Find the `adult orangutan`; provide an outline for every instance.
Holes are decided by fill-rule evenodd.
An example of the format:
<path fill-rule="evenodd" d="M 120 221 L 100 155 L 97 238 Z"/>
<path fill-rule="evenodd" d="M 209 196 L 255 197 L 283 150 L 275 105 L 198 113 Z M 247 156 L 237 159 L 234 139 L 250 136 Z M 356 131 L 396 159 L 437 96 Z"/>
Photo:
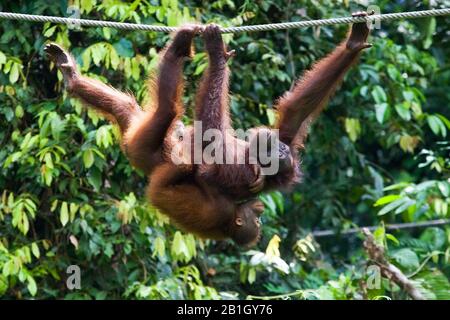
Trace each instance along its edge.
<path fill-rule="evenodd" d="M 279 129 L 279 135 L 268 128 L 255 128 L 249 141 L 237 138 L 233 133 L 229 117 L 228 94 L 229 70 L 226 62 L 233 53 L 227 51 L 221 37 L 220 28 L 215 25 L 202 26 L 194 25 L 181 27 L 174 36 L 172 41 L 160 55 L 159 73 L 150 88 L 154 96 L 154 106 L 144 111 L 132 96 L 118 91 L 98 81 L 80 75 L 73 58 L 56 44 L 48 44 L 45 48 L 46 53 L 62 72 L 68 92 L 102 113 L 111 120 L 117 123 L 122 134 L 122 149 L 134 166 L 144 171 L 149 177 L 148 195 L 153 205 L 169 216 L 173 222 L 181 228 L 205 238 L 220 239 L 231 238 L 240 245 L 250 246 L 258 241 L 260 233 L 259 216 L 265 208 L 261 202 L 250 198 L 262 191 L 289 188 L 300 179 L 299 152 L 304 146 L 308 125 L 321 111 L 349 68 L 356 62 L 362 49 L 371 47 L 366 41 L 369 33 L 367 23 L 356 23 L 352 27 L 347 38 L 329 55 L 314 65 L 277 103 L 278 119 L 275 129 Z M 202 128 L 183 127 L 179 120 L 184 111 L 181 101 L 183 89 L 182 69 L 184 61 L 192 55 L 192 39 L 198 33 L 202 34 L 209 60 L 209 65 L 201 81 L 196 98 L 195 119 L 202 122 Z M 244 158 L 245 163 L 208 163 L 203 160 L 199 163 L 189 162 L 174 163 L 173 153 L 180 145 L 196 147 L 193 142 L 174 138 L 174 132 L 181 128 L 185 136 L 193 136 L 201 130 L 202 135 L 212 128 L 221 132 L 223 139 L 215 142 L 226 159 Z M 256 162 L 249 162 L 251 147 L 272 139 L 276 141 L 276 150 L 269 148 L 261 153 L 270 153 L 270 160 L 279 163 L 278 171 L 268 174 L 261 174 L 269 163 L 263 163 L 260 149 L 256 154 Z M 199 145 L 202 151 L 209 145 L 202 140 Z M 366 12 L 353 14 L 365 16 Z"/>

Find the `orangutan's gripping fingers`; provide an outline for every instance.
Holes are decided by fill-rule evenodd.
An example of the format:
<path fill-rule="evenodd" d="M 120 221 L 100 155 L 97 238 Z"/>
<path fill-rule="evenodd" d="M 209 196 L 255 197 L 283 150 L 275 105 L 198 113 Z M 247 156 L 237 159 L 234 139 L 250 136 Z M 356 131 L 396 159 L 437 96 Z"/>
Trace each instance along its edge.
<path fill-rule="evenodd" d="M 350 35 L 347 42 L 347 48 L 353 51 L 359 51 L 363 49 L 368 48 L 372 46 L 371 44 L 366 42 L 370 31 L 369 26 L 369 20 L 364 22 L 360 22 L 353 24 Z M 351 15 L 354 17 L 366 17 L 375 13 L 373 11 L 369 13 L 361 11 L 360 12 L 356 12 Z"/>
<path fill-rule="evenodd" d="M 195 35 L 199 33 L 204 26 L 191 24 L 192 25 L 185 25 L 179 28 L 174 36 L 172 44 L 169 47 L 169 51 L 171 51 L 175 56 L 180 57 L 193 57 L 194 51 L 192 45 L 192 41 Z"/>
<path fill-rule="evenodd" d="M 59 68 L 63 75 L 66 85 L 69 85 L 76 74 L 77 70 L 75 62 L 71 55 L 58 45 L 54 43 L 50 43 L 44 46 L 44 51 L 51 61 Z"/>
<path fill-rule="evenodd" d="M 250 192 L 254 193 L 258 193 L 261 192 L 264 187 L 265 183 L 264 179 L 261 175 L 260 177 L 258 177 L 256 181 L 250 184 L 249 187 Z"/>
<path fill-rule="evenodd" d="M 226 60 L 230 60 L 229 59 L 236 56 L 236 52 L 235 50 L 231 50 L 226 52 L 225 51 L 225 56 Z"/>
<path fill-rule="evenodd" d="M 205 45 L 206 50 L 211 58 L 214 59 L 218 58 L 226 60 L 227 58 L 227 54 L 223 40 L 221 35 L 221 31 L 219 26 L 214 24 L 209 24 L 205 29 L 202 34 L 204 39 Z M 232 54 L 234 53 L 229 53 Z"/>
<path fill-rule="evenodd" d="M 68 63 L 68 54 L 58 45 L 54 43 L 50 43 L 45 45 L 44 50 L 47 55 L 53 62 L 59 66 L 64 63 Z"/>
<path fill-rule="evenodd" d="M 50 59 L 50 60 L 54 62 L 57 67 L 63 69 L 70 69 L 75 70 L 76 66 L 72 58 L 69 53 L 66 52 L 63 48 L 58 45 L 54 43 L 50 43 L 45 46 L 44 51 Z"/>
<path fill-rule="evenodd" d="M 250 184 L 249 187 L 250 192 L 254 193 L 258 193 L 264 188 L 265 184 L 265 179 L 263 175 L 261 175 L 261 173 L 259 169 L 259 166 L 254 166 L 254 173 L 257 177 L 255 181 Z"/>

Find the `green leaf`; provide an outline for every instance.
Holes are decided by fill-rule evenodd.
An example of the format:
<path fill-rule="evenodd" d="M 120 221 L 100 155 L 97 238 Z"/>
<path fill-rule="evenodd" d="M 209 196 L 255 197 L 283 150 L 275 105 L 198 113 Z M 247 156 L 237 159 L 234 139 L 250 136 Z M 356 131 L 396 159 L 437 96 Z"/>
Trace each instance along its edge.
<path fill-rule="evenodd" d="M 400 198 L 401 196 L 397 194 L 393 195 L 388 195 L 383 197 L 379 199 L 375 202 L 374 207 L 375 207 L 379 206 L 384 205 Z"/>
<path fill-rule="evenodd" d="M 441 134 L 443 136 L 441 137 L 446 137 L 447 131 L 445 126 L 441 119 L 438 117 L 433 115 L 429 115 L 428 117 L 427 115 L 427 122 L 429 126 L 435 135 L 437 135 Z"/>
<path fill-rule="evenodd" d="M 93 8 L 95 2 L 92 0 L 81 0 L 80 2 L 81 8 L 82 8 L 84 12 L 89 13 Z"/>
<path fill-rule="evenodd" d="M 181 17 L 178 10 L 174 10 L 171 9 L 167 10 L 166 18 L 167 16 L 167 25 L 170 26 L 177 26 L 179 23 L 179 18 L 181 18 Z"/>
<path fill-rule="evenodd" d="M 403 205 L 408 201 L 410 201 L 412 200 L 406 197 L 405 198 L 401 198 L 397 200 L 392 202 L 387 205 L 381 210 L 380 210 L 378 214 L 379 216 L 384 215 Z"/>
<path fill-rule="evenodd" d="M 265 210 L 266 212 L 271 214 L 272 215 L 276 215 L 276 204 L 272 197 L 271 198 L 270 194 L 265 194 L 260 197 L 260 199 L 264 204 Z"/>
<path fill-rule="evenodd" d="M 441 181 L 437 184 L 440 191 L 444 197 L 449 197 L 450 195 L 450 185 L 449 183 L 444 181 Z"/>
<path fill-rule="evenodd" d="M 196 244 L 194 236 L 191 234 L 189 234 L 185 236 L 185 242 L 187 246 L 189 252 L 188 259 L 189 260 L 194 257 L 195 257 L 197 253 L 196 250 Z"/>
<path fill-rule="evenodd" d="M 200 74 L 207 68 L 208 64 L 205 62 L 206 63 L 202 63 L 198 64 L 194 72 L 194 75 L 198 75 Z"/>
<path fill-rule="evenodd" d="M 95 167 L 91 169 L 88 178 L 89 183 L 94 187 L 96 191 L 99 191 L 101 186 L 102 186 L 102 172 Z"/>
<path fill-rule="evenodd" d="M 419 282 L 421 287 L 432 292 L 434 299 L 443 300 L 450 300 L 450 283 L 448 279 L 445 274 L 438 270 L 432 270 L 434 271 L 421 272 L 419 277 L 414 279 L 415 282 Z"/>
<path fill-rule="evenodd" d="M 377 244 L 383 247 L 386 245 L 384 245 L 385 239 L 385 229 L 384 225 L 382 225 L 376 229 L 373 233 L 374 239 Z"/>
<path fill-rule="evenodd" d="M 386 238 L 390 240 L 396 244 L 396 245 L 400 245 L 400 243 L 398 239 L 393 235 L 388 233 L 387 235 L 386 233 Z"/>
<path fill-rule="evenodd" d="M 394 213 L 397 214 L 401 213 L 406 210 L 410 207 L 416 204 L 417 203 L 413 200 L 407 197 L 406 196 L 403 200 L 402 198 L 403 203 L 399 206 L 396 209 Z"/>
<path fill-rule="evenodd" d="M 69 219 L 69 213 L 68 206 L 67 202 L 63 201 L 61 206 L 60 213 L 60 221 L 63 226 L 64 226 L 68 223 Z"/>
<path fill-rule="evenodd" d="M 51 122 L 51 128 L 52 136 L 53 136 L 55 140 L 59 140 L 61 132 L 64 130 L 65 126 L 65 122 L 61 119 L 59 115 L 55 114 L 53 115 Z"/>
<path fill-rule="evenodd" d="M 450 120 L 448 119 L 444 116 L 440 114 L 435 114 L 445 125 L 449 130 L 450 128 Z"/>
<path fill-rule="evenodd" d="M 402 94 L 404 98 L 407 102 L 413 102 L 415 98 L 415 95 L 413 91 L 409 90 L 406 90 L 402 92 Z"/>
<path fill-rule="evenodd" d="M 171 249 L 172 254 L 182 260 L 186 261 L 186 258 L 189 257 L 189 251 L 182 234 L 178 231 L 175 234 Z"/>
<path fill-rule="evenodd" d="M 94 163 L 94 155 L 92 149 L 88 149 L 83 152 L 83 161 L 84 165 L 86 168 L 90 168 Z"/>
<path fill-rule="evenodd" d="M 433 34 L 435 33 L 436 29 L 436 21 L 435 17 L 429 17 L 428 20 L 427 26 L 425 32 L 425 37 L 423 43 L 423 45 L 424 49 L 428 49 L 430 48 L 432 44 Z"/>
<path fill-rule="evenodd" d="M 420 263 L 419 259 L 416 253 L 410 249 L 409 248 L 406 248 L 395 251 L 392 255 L 392 258 L 402 267 L 408 270 L 416 269 L 419 267 Z"/>
<path fill-rule="evenodd" d="M 276 120 L 276 114 L 274 110 L 272 109 L 266 109 L 266 112 L 269 123 L 270 126 L 271 124 L 271 126 L 275 124 Z"/>
<path fill-rule="evenodd" d="M 106 27 L 102 28 L 103 35 L 105 39 L 109 41 L 111 38 L 111 29 Z"/>
<path fill-rule="evenodd" d="M 98 66 L 100 65 L 100 63 L 103 59 L 105 57 L 106 51 L 104 43 L 98 43 L 91 46 L 91 48 L 93 50 L 90 51 L 94 64 Z"/>
<path fill-rule="evenodd" d="M 2 275 L 0 275 L 0 297 L 3 296 L 8 289 L 8 283 L 6 277 L 5 277 Z"/>
<path fill-rule="evenodd" d="M 135 53 L 134 54 L 133 46 L 132 42 L 124 38 L 122 38 L 117 42 L 113 44 L 113 45 L 119 56 L 131 58 L 132 57 L 134 57 Z"/>
<path fill-rule="evenodd" d="M 381 103 L 379 104 L 375 104 L 375 113 L 377 121 L 381 124 L 383 124 L 385 120 L 387 120 L 389 113 L 389 107 L 387 103 Z"/>
<path fill-rule="evenodd" d="M 22 106 L 21 105 L 17 105 L 15 109 L 15 116 L 18 118 L 22 118 L 24 115 L 24 111 Z"/>
<path fill-rule="evenodd" d="M 401 79 L 402 78 L 400 73 L 394 65 L 390 64 L 387 67 L 387 71 L 389 76 L 392 80 L 397 81 Z"/>
<path fill-rule="evenodd" d="M 381 86 L 377 85 L 372 89 L 371 94 L 377 104 L 380 104 L 387 101 L 387 96 L 384 90 Z"/>
<path fill-rule="evenodd" d="M 361 131 L 361 128 L 360 123 L 358 119 L 346 118 L 345 121 L 345 129 L 348 134 L 351 141 L 355 142 L 359 136 Z"/>
<path fill-rule="evenodd" d="M 425 230 L 420 236 L 420 240 L 428 244 L 429 248 L 433 250 L 440 250 L 445 249 L 445 247 L 447 240 L 447 236 L 444 230 L 434 227 L 430 227 Z"/>
<path fill-rule="evenodd" d="M 102 146 L 105 148 L 113 144 L 113 140 L 109 130 L 110 130 L 111 126 L 109 125 L 105 125 L 97 129 L 96 136 L 96 142 L 98 146 Z"/>
<path fill-rule="evenodd" d="M 52 36 L 53 35 L 55 31 L 57 26 L 55 25 L 51 27 L 46 30 L 43 35 L 45 36 L 43 37 L 47 37 L 47 38 Z"/>
<path fill-rule="evenodd" d="M 410 183 L 405 182 L 402 182 L 388 186 L 383 189 L 383 191 L 389 191 L 401 189 L 405 189 L 406 187 L 410 186 Z"/>
<path fill-rule="evenodd" d="M 157 255 L 161 258 L 163 258 L 165 255 L 165 242 L 161 237 L 157 237 L 154 241 L 153 249 L 153 253 L 152 257 L 154 257 Z"/>
<path fill-rule="evenodd" d="M 0 68 L 1 70 L 1 66 L 6 63 L 6 57 L 4 53 L 0 51 Z"/>
<path fill-rule="evenodd" d="M 43 178 L 45 185 L 50 186 L 52 182 L 53 178 L 52 171 L 53 171 L 52 169 L 47 167 L 47 165 L 43 165 L 41 168 L 41 174 Z"/>
<path fill-rule="evenodd" d="M 13 84 L 18 81 L 19 75 L 19 65 L 17 63 L 13 63 L 9 74 L 9 80 L 11 84 Z"/>
<path fill-rule="evenodd" d="M 411 120 L 411 115 L 408 104 L 407 103 L 403 103 L 401 104 L 397 104 L 395 105 L 395 109 L 397 113 L 403 120 L 407 121 Z"/>
<path fill-rule="evenodd" d="M 8 107 L 3 107 L 3 110 L 2 110 L 4 114 L 6 119 L 9 121 L 11 121 L 14 117 L 14 112 L 12 108 Z"/>
<path fill-rule="evenodd" d="M 14 274 L 14 262 L 11 260 L 10 260 L 3 264 L 2 273 L 2 275 L 5 277 L 9 277 L 7 276 Z"/>
<path fill-rule="evenodd" d="M 36 258 L 39 258 L 40 257 L 40 253 L 38 245 L 34 242 L 33 244 L 32 242 L 31 249 L 31 250 L 33 254 Z"/>
<path fill-rule="evenodd" d="M 47 152 L 44 157 L 45 162 L 47 167 L 51 169 L 55 168 L 54 167 L 54 166 L 52 158 L 52 154 L 49 152 Z"/>
<path fill-rule="evenodd" d="M 256 269 L 254 268 L 250 268 L 248 272 L 248 276 L 247 279 L 249 284 L 251 284 L 255 282 L 256 278 Z"/>
<path fill-rule="evenodd" d="M 28 276 L 27 278 L 27 282 L 28 282 L 27 288 L 29 292 L 32 296 L 35 296 L 37 292 L 37 286 L 35 281 L 33 277 L 32 276 Z"/>

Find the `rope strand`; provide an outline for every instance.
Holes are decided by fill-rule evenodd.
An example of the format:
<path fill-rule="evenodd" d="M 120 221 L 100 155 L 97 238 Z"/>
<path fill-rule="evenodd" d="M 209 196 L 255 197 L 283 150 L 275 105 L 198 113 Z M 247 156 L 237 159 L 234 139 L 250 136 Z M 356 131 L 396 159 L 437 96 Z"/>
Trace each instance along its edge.
<path fill-rule="evenodd" d="M 450 8 L 435 9 L 419 11 L 394 13 L 374 15 L 363 17 L 348 17 L 325 19 L 314 20 L 294 22 L 278 23 L 244 26 L 221 28 L 221 33 L 233 33 L 250 32 L 274 30 L 299 28 L 303 28 L 315 26 L 322 26 L 338 24 L 348 24 L 367 21 L 382 21 L 419 18 L 425 17 L 450 15 Z M 0 19 L 18 20 L 36 22 L 49 22 L 59 24 L 77 24 L 81 26 L 92 27 L 106 27 L 118 29 L 164 32 L 168 33 L 177 30 L 177 27 L 173 27 L 132 23 L 128 23 L 98 20 L 80 19 L 38 15 L 4 12 L 0 12 Z"/>

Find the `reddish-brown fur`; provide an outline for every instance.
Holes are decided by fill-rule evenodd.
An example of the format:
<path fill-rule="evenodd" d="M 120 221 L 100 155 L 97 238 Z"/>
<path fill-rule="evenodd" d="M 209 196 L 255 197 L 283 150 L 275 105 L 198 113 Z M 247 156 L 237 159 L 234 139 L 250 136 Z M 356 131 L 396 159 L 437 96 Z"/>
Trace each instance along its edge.
<path fill-rule="evenodd" d="M 177 142 L 168 138 L 183 112 L 181 97 L 183 90 L 182 69 L 184 60 L 191 55 L 191 44 L 193 36 L 199 31 L 200 26 L 187 26 L 180 29 L 174 36 L 173 40 L 160 55 L 159 72 L 153 86 L 155 106 L 152 110 L 143 111 L 132 96 L 122 93 L 98 81 L 81 76 L 77 71 L 73 58 L 57 45 L 51 44 L 46 47 L 46 52 L 62 71 L 69 92 L 119 124 L 123 137 L 122 146 L 131 163 L 149 175 L 150 183 L 148 193 L 152 203 L 166 214 L 182 229 L 206 238 L 221 239 L 232 237 L 238 244 L 251 245 L 259 239 L 259 215 L 264 210 L 261 201 L 251 200 L 239 205 L 239 200 L 253 196 L 250 185 L 264 183 L 264 190 L 289 186 L 299 179 L 297 150 L 303 146 L 308 123 L 320 112 L 348 69 L 358 57 L 360 50 L 366 47 L 367 29 L 364 24 L 355 24 L 348 39 L 336 48 L 334 52 L 314 66 L 295 87 L 278 102 L 279 117 L 277 126 L 280 130 L 280 140 L 289 145 L 294 155 L 294 164 L 291 169 L 280 174 L 259 179 L 259 165 L 241 164 L 208 164 L 195 165 L 189 164 L 175 165 L 171 160 L 169 154 Z M 229 71 L 226 63 L 231 54 L 226 52 L 218 27 L 211 25 L 204 29 L 203 35 L 210 63 L 200 84 L 196 99 L 196 119 L 203 122 L 203 131 L 211 128 L 222 130 L 231 129 L 228 105 L 228 91 Z M 234 157 L 241 155 L 248 156 L 249 143 L 238 139 L 232 134 L 226 134 L 223 144 L 223 152 Z M 191 133 L 192 128 L 185 128 Z"/>
<path fill-rule="evenodd" d="M 119 125 L 123 137 L 122 146 L 131 163 L 149 175 L 150 183 L 148 194 L 153 204 L 171 217 L 174 223 L 185 230 L 206 238 L 221 239 L 231 237 L 241 244 L 248 244 L 258 239 L 259 228 L 252 227 L 260 222 L 250 222 L 245 226 L 240 226 L 239 231 L 235 227 L 235 218 L 259 215 L 264 208 L 259 201 L 251 201 L 240 205 L 217 187 L 208 185 L 197 177 L 195 167 L 191 165 L 174 165 L 170 160 L 169 153 L 173 147 L 171 139 L 167 138 L 183 112 L 181 97 L 183 89 L 182 72 L 183 63 L 191 54 L 191 42 L 199 27 L 195 26 L 186 26 L 176 33 L 172 42 L 160 55 L 159 71 L 152 89 L 156 103 L 155 107 L 145 111 L 140 108 L 133 97 L 118 91 L 96 80 L 81 76 L 76 70 L 74 59 L 59 46 L 52 44 L 46 46 L 46 52 L 63 73 L 67 88 L 70 94 L 81 99 L 85 103 L 94 108 Z"/>
<path fill-rule="evenodd" d="M 347 39 L 340 44 L 330 55 L 321 60 L 299 80 L 291 91 L 286 93 L 277 103 L 278 119 L 275 128 L 279 129 L 280 140 L 290 146 L 293 155 L 294 163 L 290 169 L 271 176 L 265 176 L 263 191 L 274 189 L 287 189 L 300 180 L 299 160 L 298 153 L 304 146 L 304 142 L 309 124 L 322 110 L 349 68 L 356 62 L 362 49 L 370 46 L 366 42 L 369 31 L 365 23 L 354 25 Z M 203 129 L 214 128 L 222 130 L 231 128 L 228 110 L 228 84 L 229 72 L 226 62 L 226 52 L 218 29 L 214 30 L 205 39 L 210 43 L 206 47 L 210 61 L 210 65 L 200 86 L 197 98 L 197 110 L 196 115 L 203 123 Z M 257 171 L 252 164 L 227 164 L 225 165 L 204 165 L 199 168 L 199 175 L 211 185 L 220 185 L 225 191 L 236 199 L 245 199 L 252 195 L 248 186 L 257 179 Z M 246 154 L 250 144 L 227 134 L 224 146 L 224 153 Z M 356 13 L 356 15 L 365 15 L 365 13 Z"/>

